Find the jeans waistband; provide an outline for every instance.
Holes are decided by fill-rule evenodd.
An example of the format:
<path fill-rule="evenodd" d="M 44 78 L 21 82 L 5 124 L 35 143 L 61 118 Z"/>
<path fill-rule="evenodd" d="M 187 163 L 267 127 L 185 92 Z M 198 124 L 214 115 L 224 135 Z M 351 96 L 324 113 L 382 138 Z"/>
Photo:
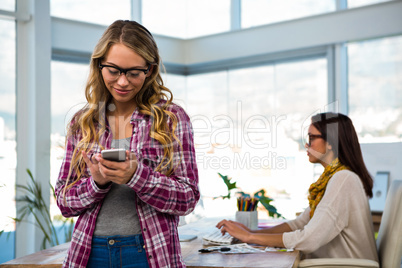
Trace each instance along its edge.
<path fill-rule="evenodd" d="M 144 244 L 142 234 L 137 234 L 139 235 L 127 236 L 122 236 L 118 235 L 114 236 L 93 236 L 92 241 L 92 245 L 95 246 L 95 245 L 102 246 L 108 246 L 109 248 L 114 247 L 131 246 L 135 246 L 142 247 Z"/>

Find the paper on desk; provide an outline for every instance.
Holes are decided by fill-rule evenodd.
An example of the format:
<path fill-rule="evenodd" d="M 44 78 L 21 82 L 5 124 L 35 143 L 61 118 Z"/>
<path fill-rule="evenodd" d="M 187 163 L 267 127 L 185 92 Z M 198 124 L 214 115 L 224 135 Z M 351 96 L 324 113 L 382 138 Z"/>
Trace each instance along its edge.
<path fill-rule="evenodd" d="M 266 246 L 265 251 L 272 252 L 293 252 L 294 250 L 295 249 L 279 248 L 271 247 L 267 247 Z"/>
<path fill-rule="evenodd" d="M 232 250 L 228 251 L 216 251 L 222 254 L 240 254 L 257 253 L 261 253 L 265 252 L 265 251 L 251 246 L 246 243 L 241 243 L 243 244 L 237 244 L 221 246 L 211 247 L 209 247 L 207 248 L 212 250 L 215 249 L 219 249 L 223 247 L 229 248 Z"/>

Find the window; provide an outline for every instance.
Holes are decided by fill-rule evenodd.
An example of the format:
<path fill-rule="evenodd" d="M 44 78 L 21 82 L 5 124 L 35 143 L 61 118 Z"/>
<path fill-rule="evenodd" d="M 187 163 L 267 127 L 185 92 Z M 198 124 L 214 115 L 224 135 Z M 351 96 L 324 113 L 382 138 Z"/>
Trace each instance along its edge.
<path fill-rule="evenodd" d="M 15 21 L 10 21 L 0 20 L 0 47 L 0 62 L 3 62 L 0 66 L 0 79 L 2 85 L 0 88 L 0 175 L 0 202 L 2 207 L 0 217 L 0 230 L 4 230 L 7 232 L 11 232 L 15 230 L 15 226 L 11 218 L 16 216 L 15 197 L 16 167 L 16 88 L 15 84 L 16 78 L 15 74 L 16 70 L 15 60 L 16 58 L 16 53 L 15 49 L 16 45 Z M 14 257 L 13 237 L 6 241 L 4 236 L 0 238 L 5 241 L 8 246 L 1 249 L 2 253 L 0 256 L 0 263 L 10 260 Z"/>
<path fill-rule="evenodd" d="M 230 119 L 228 113 L 228 98 L 227 71 L 188 76 L 186 89 L 187 93 L 187 110 L 192 122 L 194 130 L 194 140 L 196 151 L 199 176 L 199 185 L 202 197 L 201 203 L 205 210 L 197 213 L 210 217 L 217 216 L 222 216 L 222 210 L 226 213 L 232 211 L 237 206 L 227 202 L 221 202 L 221 200 L 213 200 L 212 198 L 225 193 L 225 187 L 218 176 L 217 172 L 225 172 L 221 167 L 221 161 L 225 161 L 225 163 L 229 160 L 226 156 L 230 150 L 226 134 L 231 131 Z M 218 150 L 214 147 L 225 147 Z"/>
<path fill-rule="evenodd" d="M 172 0 L 168 1 L 160 0 L 142 1 L 142 24 L 146 27 L 153 33 L 180 38 L 190 38 L 222 32 L 230 30 L 230 0 L 222 0 L 218 1 L 210 0 Z"/>
<path fill-rule="evenodd" d="M 279 212 L 288 218 L 294 218 L 296 212 L 301 211 L 308 205 L 306 195 L 308 187 L 316 178 L 316 167 L 308 162 L 302 139 L 302 132 L 310 123 L 310 116 L 318 111 L 323 112 L 328 99 L 326 59 L 319 58 L 309 60 L 247 68 L 207 74 L 189 76 L 187 86 L 188 94 L 187 109 L 193 122 L 201 190 L 206 216 L 220 216 L 224 213 L 233 214 L 236 207 L 232 200 L 213 200 L 214 197 L 226 194 L 226 188 L 217 173 L 231 177 L 243 191 L 253 194 L 262 188 L 266 189 L 268 195 L 274 198 Z"/>
<path fill-rule="evenodd" d="M 81 1 L 59 0 L 51 0 L 51 15 L 57 17 L 74 20 L 82 21 L 104 25 L 109 25 L 116 20 L 121 19 L 131 19 L 131 9 L 130 0 L 111 1 L 105 0 L 93 0 Z"/>
<path fill-rule="evenodd" d="M 248 28 L 256 26 L 294 19 L 335 11 L 336 7 L 335 0 L 301 0 L 297 1 L 287 0 L 241 0 L 241 22 L 242 28 Z"/>
<path fill-rule="evenodd" d="M 347 0 L 348 4 L 348 8 L 353 8 L 368 5 L 375 4 L 383 2 L 392 1 L 390 0 Z"/>
<path fill-rule="evenodd" d="M 398 142 L 402 141 L 402 36 L 393 37 L 352 43 L 348 44 L 349 70 L 349 115 L 353 120 L 361 142 L 369 143 L 376 142 Z"/>
<path fill-rule="evenodd" d="M 81 108 L 85 105 L 86 101 L 85 96 L 85 85 L 89 69 L 88 64 L 81 64 L 52 61 L 51 66 L 51 149 L 51 184 L 55 185 L 64 155 L 65 138 L 66 134 L 66 128 L 73 115 Z M 51 211 L 52 215 L 57 215 L 61 213 L 56 204 L 51 204 Z"/>
<path fill-rule="evenodd" d="M 15 4 L 16 6 L 15 0 L 2 0 L 0 3 L 0 9 L 6 10 L 9 11 L 15 11 Z"/>
<path fill-rule="evenodd" d="M 187 109 L 186 104 L 187 95 L 186 92 L 186 76 L 181 75 L 177 75 L 165 73 L 162 73 L 162 78 L 165 86 L 170 89 L 173 95 L 173 102 L 179 105 L 185 109 Z"/>

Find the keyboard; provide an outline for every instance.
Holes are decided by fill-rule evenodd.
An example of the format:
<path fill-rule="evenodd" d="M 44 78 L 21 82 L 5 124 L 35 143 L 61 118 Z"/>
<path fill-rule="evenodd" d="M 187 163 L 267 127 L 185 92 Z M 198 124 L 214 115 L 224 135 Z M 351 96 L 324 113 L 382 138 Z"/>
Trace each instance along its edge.
<path fill-rule="evenodd" d="M 203 240 L 204 244 L 224 245 L 229 245 L 233 243 L 235 239 L 230 235 L 227 233 L 226 232 L 223 236 L 220 230 L 221 229 L 217 229 L 208 234 L 203 236 Z"/>

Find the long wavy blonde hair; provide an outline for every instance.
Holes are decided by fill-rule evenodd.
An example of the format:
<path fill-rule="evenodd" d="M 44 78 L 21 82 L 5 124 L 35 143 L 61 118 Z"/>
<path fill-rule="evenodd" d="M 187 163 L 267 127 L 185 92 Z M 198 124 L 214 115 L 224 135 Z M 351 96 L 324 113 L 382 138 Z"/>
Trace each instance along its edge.
<path fill-rule="evenodd" d="M 73 137 L 77 132 L 82 136 L 76 142 L 72 157 L 69 174 L 66 183 L 67 188 L 72 187 L 86 172 L 86 165 L 82 156 L 81 151 L 90 152 L 99 141 L 106 128 L 105 120 L 106 114 L 105 115 L 106 108 L 112 99 L 111 95 L 106 87 L 102 77 L 99 65 L 109 50 L 112 45 L 120 43 L 126 46 L 145 59 L 148 66 L 152 65 L 152 72 L 150 76 L 146 78 L 142 88 L 135 97 L 136 104 L 139 109 L 140 113 L 150 116 L 152 119 L 152 127 L 149 135 L 164 145 L 164 160 L 159 165 L 156 170 L 164 173 L 169 176 L 174 170 L 173 159 L 173 145 L 175 141 L 181 145 L 174 133 L 177 123 L 177 117 L 166 108 L 172 103 L 173 95 L 171 91 L 163 85 L 163 81 L 160 74 L 160 66 L 162 66 L 157 45 L 151 34 L 146 28 L 134 21 L 126 21 L 118 20 L 108 27 L 98 42 L 91 57 L 89 77 L 86 84 L 85 93 L 87 104 L 72 119 L 69 125 L 67 139 Z M 161 106 L 156 105 L 161 99 L 165 99 L 166 103 Z M 167 122 L 169 116 L 172 126 L 170 129 Z M 75 173 L 75 179 L 70 182 L 72 173 Z"/>

